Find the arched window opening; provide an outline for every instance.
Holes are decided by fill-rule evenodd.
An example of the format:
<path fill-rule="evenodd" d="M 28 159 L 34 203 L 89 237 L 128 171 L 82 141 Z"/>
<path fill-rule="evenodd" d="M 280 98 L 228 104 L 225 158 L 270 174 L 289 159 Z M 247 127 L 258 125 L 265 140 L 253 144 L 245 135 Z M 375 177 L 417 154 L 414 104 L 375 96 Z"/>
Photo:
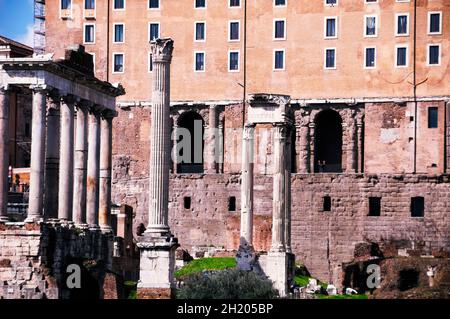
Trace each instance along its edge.
<path fill-rule="evenodd" d="M 342 120 L 339 114 L 333 110 L 324 110 L 318 114 L 315 124 L 316 129 L 315 132 L 315 172 L 342 172 L 342 146 L 343 142 L 342 133 Z"/>

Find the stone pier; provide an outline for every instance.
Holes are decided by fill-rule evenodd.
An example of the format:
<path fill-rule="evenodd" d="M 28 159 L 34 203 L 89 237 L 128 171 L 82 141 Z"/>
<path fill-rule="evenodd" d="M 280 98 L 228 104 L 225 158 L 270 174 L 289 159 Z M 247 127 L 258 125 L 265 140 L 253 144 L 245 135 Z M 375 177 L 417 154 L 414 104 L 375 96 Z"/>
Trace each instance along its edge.
<path fill-rule="evenodd" d="M 170 112 L 170 67 L 173 49 L 173 39 L 156 39 L 151 44 L 153 64 L 151 130 L 150 178 L 149 199 L 149 210 L 148 225 L 144 234 L 139 240 L 138 246 L 140 250 L 140 278 L 138 284 L 138 299 L 163 299 L 170 298 L 175 287 L 174 275 L 175 257 L 175 251 L 178 246 L 177 239 L 171 234 L 168 222 L 168 203 L 171 145 L 170 135 L 171 131 Z"/>
<path fill-rule="evenodd" d="M 10 91 L 8 86 L 0 86 L 0 157 L 0 204 L 0 222 L 4 222 L 8 221 L 7 210 L 8 194 L 9 184 L 8 186 L 9 152 L 9 120 L 10 98 Z"/>

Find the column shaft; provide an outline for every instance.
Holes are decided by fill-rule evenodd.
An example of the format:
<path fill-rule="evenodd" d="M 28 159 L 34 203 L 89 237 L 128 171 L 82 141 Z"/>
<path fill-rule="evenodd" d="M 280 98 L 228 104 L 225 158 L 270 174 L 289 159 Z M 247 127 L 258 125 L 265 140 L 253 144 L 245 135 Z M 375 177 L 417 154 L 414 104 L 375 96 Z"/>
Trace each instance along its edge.
<path fill-rule="evenodd" d="M 146 232 L 164 235 L 170 233 L 168 222 L 168 203 L 169 189 L 170 157 L 171 152 L 170 148 L 171 144 L 170 137 L 171 133 L 170 120 L 170 68 L 171 54 L 163 54 L 163 52 L 154 52 L 152 88 L 151 136 L 150 171 L 149 206 L 149 215 L 148 226 Z"/>
<path fill-rule="evenodd" d="M 29 195 L 29 204 L 27 222 L 33 222 L 42 219 L 43 207 L 44 181 L 45 157 L 46 125 L 46 91 L 40 87 L 34 87 L 33 92 L 32 121 L 31 164 Z"/>
<path fill-rule="evenodd" d="M 9 120 L 10 98 L 10 92 L 5 88 L 0 87 L 0 157 L 0 222 L 4 222 L 8 220 L 7 214 L 8 192 L 9 188 L 8 181 L 9 159 Z"/>
<path fill-rule="evenodd" d="M 51 218 L 57 218 L 58 210 L 58 199 L 59 167 L 59 151 L 60 117 L 60 105 L 59 96 L 53 96 L 48 99 L 49 104 L 47 108 L 47 121 L 46 144 L 45 184 L 44 205 L 44 216 L 46 219 Z"/>
<path fill-rule="evenodd" d="M 74 151 L 74 106 L 72 97 L 64 97 L 61 103 L 61 118 L 60 131 L 61 129 L 60 146 L 59 193 L 58 218 L 62 220 L 72 220 L 73 190 L 73 173 Z"/>
<path fill-rule="evenodd" d="M 86 206 L 87 222 L 89 226 L 94 227 L 98 225 L 99 190 L 99 167 L 100 135 L 100 118 L 98 114 L 94 112 L 89 113 L 89 121 L 88 144 L 88 152 L 87 175 L 87 195 Z"/>
<path fill-rule="evenodd" d="M 178 172 L 178 165 L 179 157 L 177 148 L 177 144 L 179 139 L 178 133 L 179 135 L 179 129 L 177 124 L 175 123 L 174 123 L 172 135 L 173 142 L 172 157 L 172 169 L 174 174 L 177 174 Z"/>
<path fill-rule="evenodd" d="M 108 114 L 106 114 L 101 121 L 101 142 L 100 151 L 100 178 L 99 201 L 99 222 L 100 226 L 103 231 L 110 231 L 111 229 L 110 223 L 111 205 L 111 181 L 112 159 L 112 117 Z"/>
<path fill-rule="evenodd" d="M 292 252 L 291 245 L 291 184 L 292 150 L 292 130 L 288 131 L 286 143 L 285 174 L 285 218 L 284 216 L 285 224 L 285 228 L 284 232 L 285 238 L 286 252 L 290 253 Z"/>
<path fill-rule="evenodd" d="M 87 109 L 81 105 L 77 105 L 77 114 L 76 118 L 77 122 L 74 166 L 74 181 L 73 212 L 73 221 L 77 224 L 86 224 L 86 196 L 87 174 L 87 157 L 88 151 L 87 147 L 88 127 L 88 118 Z"/>
<path fill-rule="evenodd" d="M 349 173 L 355 173 L 357 168 L 357 164 L 356 155 L 357 155 L 356 148 L 357 144 L 356 135 L 356 127 L 354 119 L 352 118 L 350 123 L 349 123 L 347 127 L 348 131 L 347 148 L 347 155 L 346 172 Z"/>
<path fill-rule="evenodd" d="M 445 164 L 446 162 L 445 169 L 446 174 L 450 174 L 450 102 L 447 102 L 445 107 L 446 121 L 446 126 L 445 130 L 446 134 L 445 138 L 446 142 L 446 150 L 445 154 L 446 158 L 444 160 Z"/>
<path fill-rule="evenodd" d="M 206 152 L 207 154 L 207 163 L 206 172 L 212 174 L 217 173 L 217 166 L 215 154 L 216 150 L 216 142 L 218 126 L 217 112 L 217 108 L 215 105 L 209 107 L 209 125 L 208 129 L 207 148 Z"/>
<path fill-rule="evenodd" d="M 357 150 L 357 163 L 356 168 L 357 166 L 357 172 L 361 173 L 364 171 L 363 164 L 363 124 L 361 119 L 359 119 L 357 125 L 357 139 L 358 143 Z"/>
<path fill-rule="evenodd" d="M 254 137 L 255 125 L 246 125 L 243 132 L 242 153 L 242 170 L 241 193 L 241 214 L 240 237 L 240 246 L 243 248 L 253 248 L 253 209 L 254 167 Z"/>
<path fill-rule="evenodd" d="M 278 125 L 275 127 L 274 148 L 274 164 L 273 187 L 273 197 L 272 242 L 271 252 L 285 252 L 285 211 L 286 207 L 285 203 L 286 197 L 285 169 L 286 161 L 286 127 L 283 125 Z"/>

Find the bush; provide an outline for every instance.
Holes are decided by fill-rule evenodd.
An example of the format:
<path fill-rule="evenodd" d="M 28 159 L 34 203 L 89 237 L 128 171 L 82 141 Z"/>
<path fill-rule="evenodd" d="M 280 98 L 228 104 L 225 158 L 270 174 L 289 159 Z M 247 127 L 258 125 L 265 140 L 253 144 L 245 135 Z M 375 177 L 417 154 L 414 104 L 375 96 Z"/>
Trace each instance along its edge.
<path fill-rule="evenodd" d="M 229 269 L 222 271 L 215 271 L 196 273 L 190 276 L 185 280 L 184 284 L 177 292 L 177 299 L 272 299 L 277 297 L 277 291 L 272 287 L 272 283 L 268 280 L 262 278 L 255 273 L 234 269 Z"/>

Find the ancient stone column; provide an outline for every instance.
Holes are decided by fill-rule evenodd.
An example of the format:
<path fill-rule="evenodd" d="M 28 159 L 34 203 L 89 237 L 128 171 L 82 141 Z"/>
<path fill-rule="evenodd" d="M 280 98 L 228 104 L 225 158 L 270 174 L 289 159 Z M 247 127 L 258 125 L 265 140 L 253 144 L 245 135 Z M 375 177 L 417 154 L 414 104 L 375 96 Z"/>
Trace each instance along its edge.
<path fill-rule="evenodd" d="M 29 195 L 29 203 L 28 214 L 26 222 L 34 222 L 42 219 L 43 209 L 45 158 L 46 124 L 46 103 L 47 87 L 42 85 L 37 86 L 32 86 L 31 88 L 33 92 L 32 119 L 31 165 Z"/>
<path fill-rule="evenodd" d="M 446 163 L 446 170 L 445 170 L 447 174 L 450 174 L 450 102 L 447 102 L 446 105 L 446 112 L 445 110 L 446 116 L 446 129 L 445 127 L 446 133 L 446 159 L 444 159 Z"/>
<path fill-rule="evenodd" d="M 44 213 L 44 219 L 57 218 L 58 212 L 58 194 L 59 172 L 59 145 L 60 123 L 60 95 L 56 92 L 52 92 L 49 96 L 48 100 L 47 113 L 46 152 L 45 175 Z"/>
<path fill-rule="evenodd" d="M 313 173 L 315 172 L 315 164 L 316 160 L 315 155 L 315 144 L 314 146 L 315 140 L 315 124 L 314 122 L 310 122 L 308 126 L 309 130 L 309 149 L 310 159 L 309 163 L 310 167 L 310 172 Z"/>
<path fill-rule="evenodd" d="M 85 102 L 76 104 L 77 109 L 76 124 L 76 135 L 74 161 L 74 184 L 73 191 L 74 189 L 73 204 L 73 221 L 77 224 L 86 224 L 86 195 L 87 191 L 86 187 L 87 183 L 87 162 L 88 146 L 87 142 L 88 132 L 88 109 L 89 103 L 83 103 Z"/>
<path fill-rule="evenodd" d="M 9 159 L 9 121 L 10 99 L 10 91 L 8 86 L 2 86 L 0 89 L 0 157 L 1 155 L 0 162 L 0 222 L 4 222 L 8 221 L 7 212 L 8 195 L 9 185 L 8 181 Z"/>
<path fill-rule="evenodd" d="M 165 234 L 170 233 L 168 222 L 168 206 L 170 161 L 171 147 L 170 137 L 171 133 L 170 120 L 170 66 L 172 55 L 173 45 L 173 41 L 168 39 L 158 40 L 152 46 L 153 70 L 152 88 L 151 137 L 150 170 L 149 207 L 149 217 L 148 226 L 146 232 L 150 233 Z"/>
<path fill-rule="evenodd" d="M 349 122 L 347 126 L 348 133 L 347 137 L 347 154 L 346 173 L 355 173 L 357 169 L 357 160 L 356 158 L 357 154 L 356 145 L 357 147 L 356 127 L 354 118 L 352 117 Z"/>
<path fill-rule="evenodd" d="M 87 185 L 86 206 L 87 224 L 92 228 L 97 228 L 98 226 L 99 189 L 99 184 L 100 140 L 100 114 L 95 110 L 91 108 L 88 118 L 89 123 L 88 140 L 88 151 L 87 174 Z"/>
<path fill-rule="evenodd" d="M 174 122 L 172 134 L 173 145 L 172 156 L 172 170 L 174 174 L 177 174 L 178 172 L 178 165 L 179 157 L 177 148 L 177 144 L 179 139 L 178 133 L 179 135 L 179 128 L 176 122 L 176 119 L 174 119 Z"/>
<path fill-rule="evenodd" d="M 298 172 L 304 174 L 310 172 L 310 149 L 309 145 L 310 143 L 309 138 L 310 140 L 309 123 L 309 117 L 306 119 L 301 119 L 307 123 L 302 123 L 297 126 L 297 139 L 299 142 L 299 152 L 300 154 L 298 164 L 299 162 L 298 168 Z"/>
<path fill-rule="evenodd" d="M 272 231 L 272 241 L 271 252 L 285 252 L 285 221 L 286 199 L 286 185 L 285 181 L 286 173 L 286 150 L 287 130 L 286 126 L 282 124 L 275 125 L 274 144 L 274 163 L 273 186 L 273 208 Z"/>
<path fill-rule="evenodd" d="M 209 122 L 207 142 L 206 159 L 206 173 L 212 174 L 217 173 L 217 166 L 215 154 L 216 150 L 216 142 L 218 126 L 217 107 L 216 105 L 211 105 L 209 108 Z"/>
<path fill-rule="evenodd" d="M 103 232 L 111 232 L 112 230 L 110 225 L 111 205 L 111 185 L 112 163 L 112 123 L 114 115 L 113 112 L 107 111 L 102 113 L 101 126 L 100 153 L 100 176 L 99 199 L 99 223 Z"/>
<path fill-rule="evenodd" d="M 286 144 L 286 150 L 285 155 L 286 153 L 285 164 L 285 218 L 284 216 L 285 224 L 285 231 L 284 229 L 286 252 L 288 253 L 292 253 L 291 244 L 291 188 L 292 154 L 292 136 L 293 132 L 291 128 L 288 129 Z"/>
<path fill-rule="evenodd" d="M 60 147 L 59 185 L 58 218 L 62 220 L 70 221 L 72 219 L 73 197 L 73 178 L 74 156 L 74 104 L 75 100 L 73 96 L 70 95 L 62 97 L 61 102 Z"/>
<path fill-rule="evenodd" d="M 363 120 L 362 116 L 359 116 L 357 120 L 357 163 L 356 168 L 357 166 L 357 172 L 361 173 L 364 171 L 362 159 L 363 159 Z"/>

